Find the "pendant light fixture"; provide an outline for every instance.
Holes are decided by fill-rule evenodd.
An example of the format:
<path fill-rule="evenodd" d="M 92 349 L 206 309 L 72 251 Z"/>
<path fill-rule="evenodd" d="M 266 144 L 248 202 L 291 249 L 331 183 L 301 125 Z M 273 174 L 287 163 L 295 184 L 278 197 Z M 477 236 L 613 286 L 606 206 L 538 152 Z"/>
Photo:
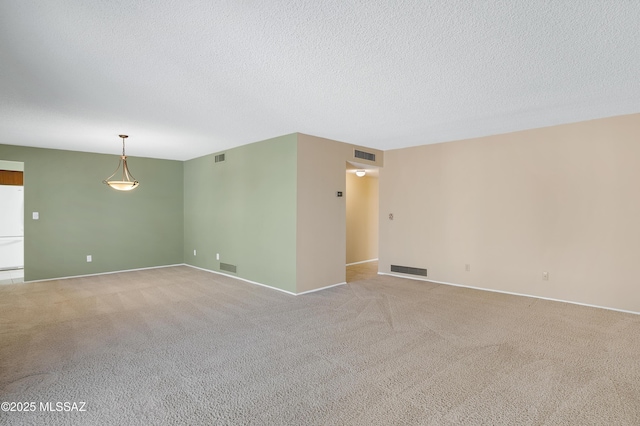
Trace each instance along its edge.
<path fill-rule="evenodd" d="M 139 183 L 130 173 L 127 164 L 127 158 L 125 154 L 125 139 L 128 138 L 128 135 L 119 135 L 120 138 L 122 138 L 122 155 L 120 158 L 118 166 L 114 173 L 102 182 L 116 190 L 123 191 L 128 191 L 134 189 L 138 187 Z M 113 180 L 114 177 L 118 172 L 122 164 L 122 180 Z"/>

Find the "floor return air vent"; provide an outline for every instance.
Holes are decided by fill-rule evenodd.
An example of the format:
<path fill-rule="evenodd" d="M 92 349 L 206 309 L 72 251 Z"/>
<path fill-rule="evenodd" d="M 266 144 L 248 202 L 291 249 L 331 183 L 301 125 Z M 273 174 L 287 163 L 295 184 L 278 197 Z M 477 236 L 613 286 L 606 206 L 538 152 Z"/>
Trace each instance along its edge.
<path fill-rule="evenodd" d="M 391 265 L 391 272 L 396 272 L 400 273 L 416 275 L 423 276 L 427 277 L 427 269 L 411 267 L 394 265 Z"/>
<path fill-rule="evenodd" d="M 233 265 L 225 263 L 220 263 L 220 270 L 226 271 L 229 272 L 236 273 L 236 269 L 237 269 L 235 265 Z"/>

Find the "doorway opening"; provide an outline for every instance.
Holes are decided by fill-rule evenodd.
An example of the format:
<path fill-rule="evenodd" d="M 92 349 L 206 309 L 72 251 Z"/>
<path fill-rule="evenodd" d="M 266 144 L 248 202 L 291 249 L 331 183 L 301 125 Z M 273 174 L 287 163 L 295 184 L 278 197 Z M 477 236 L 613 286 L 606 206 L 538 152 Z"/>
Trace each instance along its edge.
<path fill-rule="evenodd" d="M 20 162 L 0 160 L 0 284 L 11 284 L 24 282 L 24 163 Z"/>
<path fill-rule="evenodd" d="M 346 282 L 352 282 L 372 278 L 378 275 L 378 235 L 379 213 L 379 168 L 368 165 L 351 162 L 346 162 L 346 183 L 345 187 L 346 203 Z"/>

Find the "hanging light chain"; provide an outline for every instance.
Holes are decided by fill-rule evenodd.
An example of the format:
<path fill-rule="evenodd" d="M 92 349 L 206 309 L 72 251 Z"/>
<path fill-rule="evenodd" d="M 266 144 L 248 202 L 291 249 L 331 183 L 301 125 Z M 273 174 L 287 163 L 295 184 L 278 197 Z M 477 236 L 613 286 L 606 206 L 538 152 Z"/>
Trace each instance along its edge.
<path fill-rule="evenodd" d="M 102 182 L 115 189 L 127 191 L 135 188 L 140 184 L 131 174 L 128 168 L 126 155 L 125 148 L 125 139 L 129 137 L 126 135 L 119 135 L 122 139 L 122 155 L 119 161 L 118 166 L 112 175 L 106 179 Z M 122 181 L 113 181 L 111 180 L 116 174 L 122 165 Z"/>

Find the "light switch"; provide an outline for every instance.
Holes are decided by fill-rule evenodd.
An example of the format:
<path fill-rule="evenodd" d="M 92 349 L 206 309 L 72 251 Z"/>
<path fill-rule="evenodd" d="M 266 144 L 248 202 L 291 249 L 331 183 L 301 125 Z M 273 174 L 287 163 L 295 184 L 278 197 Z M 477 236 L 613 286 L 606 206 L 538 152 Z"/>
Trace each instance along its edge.
<path fill-rule="evenodd" d="M 33 212 L 32 215 L 33 220 L 39 220 L 39 212 Z"/>

